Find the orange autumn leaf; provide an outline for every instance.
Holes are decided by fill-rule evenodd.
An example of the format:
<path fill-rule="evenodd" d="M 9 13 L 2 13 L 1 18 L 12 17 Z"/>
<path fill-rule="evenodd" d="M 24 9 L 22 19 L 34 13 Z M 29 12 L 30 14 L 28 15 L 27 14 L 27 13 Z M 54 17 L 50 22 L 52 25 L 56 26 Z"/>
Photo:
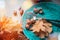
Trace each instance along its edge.
<path fill-rule="evenodd" d="M 1 21 L 0 23 L 0 28 L 1 28 L 3 24 L 2 23 Z"/>
<path fill-rule="evenodd" d="M 14 22 L 13 23 L 12 18 L 8 17 L 5 17 L 5 16 L 0 19 L 1 22 L 0 23 L 1 29 L 0 30 L 4 30 L 3 29 L 6 31 L 12 32 L 13 31 L 18 31 L 18 33 L 23 30 L 22 25 L 22 24 L 17 23 L 19 22 Z"/>

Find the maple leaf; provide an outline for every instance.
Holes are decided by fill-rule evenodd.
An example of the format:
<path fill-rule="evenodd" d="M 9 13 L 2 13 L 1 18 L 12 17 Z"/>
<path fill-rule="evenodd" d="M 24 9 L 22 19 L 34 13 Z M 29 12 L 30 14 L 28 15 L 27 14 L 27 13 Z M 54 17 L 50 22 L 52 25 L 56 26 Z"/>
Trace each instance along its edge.
<path fill-rule="evenodd" d="M 43 19 L 41 20 L 37 20 L 36 23 L 32 26 L 33 27 L 29 29 L 32 30 L 34 33 L 37 32 L 36 34 L 40 36 L 41 38 L 45 38 L 43 37 L 48 36 L 48 34 L 52 32 L 52 26 L 51 28 L 52 24 Z"/>

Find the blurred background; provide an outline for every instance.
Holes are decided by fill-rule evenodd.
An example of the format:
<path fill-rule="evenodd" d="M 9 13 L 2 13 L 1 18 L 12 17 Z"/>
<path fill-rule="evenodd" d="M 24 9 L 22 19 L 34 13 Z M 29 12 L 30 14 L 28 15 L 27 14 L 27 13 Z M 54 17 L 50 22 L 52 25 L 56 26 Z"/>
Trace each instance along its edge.
<path fill-rule="evenodd" d="M 14 10 L 18 10 L 18 9 L 22 4 L 24 1 L 25 0 L 0 0 L 0 17 L 3 15 L 11 16 L 13 11 Z"/>
<path fill-rule="evenodd" d="M 10 22 L 12 22 L 13 25 L 10 24 L 9 23 L 5 23 L 5 24 L 9 24 L 8 26 L 3 25 L 4 23 L 2 23 L 0 22 L 0 29 L 2 28 L 3 29 L 3 31 L 0 30 L 0 40 L 2 40 L 5 37 L 6 37 L 5 39 L 7 40 L 10 40 L 12 37 L 13 36 L 13 38 L 16 38 L 18 36 L 18 33 L 20 33 L 20 30 L 24 30 L 22 29 L 20 24 L 17 24 L 17 22 L 13 22 L 11 21 L 11 19 L 8 20 Z M 0 0 L 0 17 L 1 17 L 3 16 L 6 15 L 6 16 L 9 16 L 9 17 L 12 16 L 15 9 L 17 11 L 21 6 L 22 4 L 25 0 Z M 60 5 L 60 0 L 46 0 L 46 1 L 50 1 Z M 3 27 L 6 29 L 9 30 L 9 32 L 8 33 L 4 31 Z M 5 19 L 8 19 L 8 18 L 5 18 L 5 17 L 3 18 L 4 21 L 7 21 Z M 12 33 L 11 34 L 9 33 L 10 31 L 12 31 Z M 26 37 L 23 38 L 21 38 L 25 40 L 24 38 Z M 42 0 L 42 1 L 45 1 L 45 0 Z M 17 19 L 20 19 L 16 17 Z M 15 19 L 12 20 L 15 21 Z M 18 32 L 17 34 L 16 31 Z M 15 32 L 13 32 L 14 30 Z M 11 35 L 11 36 L 8 35 Z M 2 26 L 4 26 L 2 27 Z M 3 33 L 3 32 L 5 32 Z M 59 37 L 60 38 L 60 36 Z M 1 38 L 3 38 L 1 39 Z M 14 40 L 12 39 L 12 40 Z M 9 25 L 10 25 L 10 26 Z M 9 37 L 8 36 L 9 36 Z M 8 37 L 8 38 L 7 38 Z M 11 37 L 11 38 L 10 37 Z M 9 39 L 10 38 L 10 39 Z M 18 38 L 17 38 L 18 39 Z"/>
<path fill-rule="evenodd" d="M 3 15 L 11 16 L 13 12 L 13 10 L 18 10 L 18 9 L 22 4 L 25 0 L 0 0 L 0 17 Z M 60 0 L 51 0 L 51 1 L 60 5 Z M 45 0 L 41 0 L 43 1 Z M 48 1 L 49 0 L 47 0 L 47 1 Z"/>

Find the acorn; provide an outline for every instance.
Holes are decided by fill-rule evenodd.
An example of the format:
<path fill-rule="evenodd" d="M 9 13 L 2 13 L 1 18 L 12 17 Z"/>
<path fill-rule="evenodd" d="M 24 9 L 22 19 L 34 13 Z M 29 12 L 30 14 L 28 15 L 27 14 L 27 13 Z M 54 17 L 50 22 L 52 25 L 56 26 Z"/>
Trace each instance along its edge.
<path fill-rule="evenodd" d="M 40 9 L 39 10 L 39 14 L 43 14 L 44 13 L 42 8 Z"/>
<path fill-rule="evenodd" d="M 39 13 L 43 13 L 42 7 L 40 10 L 39 8 Z"/>
<path fill-rule="evenodd" d="M 34 12 L 36 15 L 39 11 L 37 8 L 34 8 Z"/>
<path fill-rule="evenodd" d="M 31 25 L 29 24 L 31 24 L 31 20 L 29 19 L 27 19 L 27 24 Z"/>
<path fill-rule="evenodd" d="M 37 20 L 31 20 L 32 24 L 33 25 L 36 21 Z"/>
<path fill-rule="evenodd" d="M 20 15 L 22 16 L 24 12 L 21 8 L 20 11 Z"/>
<path fill-rule="evenodd" d="M 26 24 L 26 28 L 29 29 L 30 27 L 30 25 L 28 24 Z"/>
<path fill-rule="evenodd" d="M 17 11 L 14 11 L 13 15 L 16 16 L 17 16 Z"/>

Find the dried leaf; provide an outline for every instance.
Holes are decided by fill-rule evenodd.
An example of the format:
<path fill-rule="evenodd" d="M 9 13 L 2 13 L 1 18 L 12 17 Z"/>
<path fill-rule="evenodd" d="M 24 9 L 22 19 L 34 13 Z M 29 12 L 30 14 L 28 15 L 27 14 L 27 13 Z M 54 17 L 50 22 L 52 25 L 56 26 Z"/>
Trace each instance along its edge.
<path fill-rule="evenodd" d="M 48 36 L 48 34 L 52 32 L 52 27 L 51 26 L 53 25 L 45 20 L 37 20 L 36 23 L 32 26 L 33 27 L 29 29 L 34 31 L 33 32 L 37 35 L 38 35 L 42 38 L 46 37 L 44 36 Z"/>

